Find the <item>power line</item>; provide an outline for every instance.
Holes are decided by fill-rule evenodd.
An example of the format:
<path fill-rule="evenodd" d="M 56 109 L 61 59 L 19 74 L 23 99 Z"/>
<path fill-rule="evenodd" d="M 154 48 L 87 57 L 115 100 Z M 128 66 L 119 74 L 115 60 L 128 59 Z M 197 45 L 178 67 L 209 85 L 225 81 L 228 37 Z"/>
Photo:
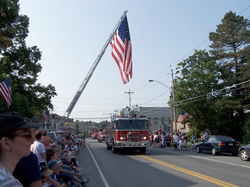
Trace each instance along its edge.
<path fill-rule="evenodd" d="M 250 7 L 250 4 L 247 8 L 242 11 L 239 15 L 240 15 Z"/>
<path fill-rule="evenodd" d="M 167 91 L 162 94 L 153 99 L 150 100 L 144 103 L 138 105 L 143 105 L 152 101 L 158 98 L 168 92 L 170 91 Z"/>
<path fill-rule="evenodd" d="M 230 87 L 227 87 L 216 91 L 209 92 L 209 93 L 198 96 L 191 98 L 176 102 L 174 102 L 178 104 L 183 102 L 192 100 L 206 96 L 209 94 L 212 94 L 216 92 L 218 93 L 218 92 L 228 89 L 230 89 Z M 247 80 L 249 81 L 245 81 L 237 84 L 232 85 L 231 87 L 234 87 L 239 85 L 244 84 L 248 82 L 250 82 L 250 80 Z M 246 86 L 244 87 L 238 88 L 228 91 L 230 92 L 240 89 L 242 89 L 246 87 L 250 87 L 250 86 Z M 220 95 L 222 94 L 217 94 Z M 225 94 L 224 92 L 223 94 Z"/>

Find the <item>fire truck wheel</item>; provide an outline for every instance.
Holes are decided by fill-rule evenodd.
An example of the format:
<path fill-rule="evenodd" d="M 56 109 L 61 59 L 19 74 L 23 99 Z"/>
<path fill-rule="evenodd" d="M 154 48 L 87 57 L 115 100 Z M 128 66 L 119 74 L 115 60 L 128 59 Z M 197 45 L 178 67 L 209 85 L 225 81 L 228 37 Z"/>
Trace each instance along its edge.
<path fill-rule="evenodd" d="M 146 152 L 146 148 L 144 147 L 142 148 L 139 149 L 139 150 L 141 154 L 144 154 Z"/>

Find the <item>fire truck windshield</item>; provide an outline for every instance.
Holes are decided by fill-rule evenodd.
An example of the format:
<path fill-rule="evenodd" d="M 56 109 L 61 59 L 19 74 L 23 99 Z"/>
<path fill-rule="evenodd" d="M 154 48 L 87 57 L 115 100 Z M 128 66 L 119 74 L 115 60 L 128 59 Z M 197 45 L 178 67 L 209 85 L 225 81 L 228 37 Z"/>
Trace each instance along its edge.
<path fill-rule="evenodd" d="M 120 121 L 116 121 L 116 128 L 119 129 L 147 129 L 147 120 L 118 120 Z"/>

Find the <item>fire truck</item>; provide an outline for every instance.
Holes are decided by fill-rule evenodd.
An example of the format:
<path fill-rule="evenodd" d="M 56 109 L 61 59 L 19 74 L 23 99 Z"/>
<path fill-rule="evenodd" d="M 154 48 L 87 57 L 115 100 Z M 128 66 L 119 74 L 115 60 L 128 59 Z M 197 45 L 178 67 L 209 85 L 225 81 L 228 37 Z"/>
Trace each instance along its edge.
<path fill-rule="evenodd" d="M 108 150 L 111 149 L 113 153 L 117 153 L 119 149 L 124 149 L 139 150 L 141 154 L 146 152 L 146 148 L 150 145 L 149 139 L 148 120 L 145 115 L 143 116 L 139 115 L 139 109 L 140 109 L 137 105 L 133 108 L 127 107 L 123 109 L 122 108 L 121 115 L 113 114 L 112 117 L 111 122 L 109 126 L 106 127 L 110 128 L 106 130 L 107 133 L 105 141 Z"/>

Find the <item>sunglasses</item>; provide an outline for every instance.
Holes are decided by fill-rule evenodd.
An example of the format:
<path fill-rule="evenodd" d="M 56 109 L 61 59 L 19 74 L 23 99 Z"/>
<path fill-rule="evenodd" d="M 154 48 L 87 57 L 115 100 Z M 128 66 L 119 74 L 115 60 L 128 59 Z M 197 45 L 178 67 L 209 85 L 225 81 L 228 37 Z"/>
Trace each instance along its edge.
<path fill-rule="evenodd" d="M 22 136 L 28 139 L 32 139 L 31 138 L 32 131 L 30 130 L 26 131 L 28 132 L 22 133 L 18 133 L 11 136 L 11 138 L 13 138 L 18 136 Z"/>

